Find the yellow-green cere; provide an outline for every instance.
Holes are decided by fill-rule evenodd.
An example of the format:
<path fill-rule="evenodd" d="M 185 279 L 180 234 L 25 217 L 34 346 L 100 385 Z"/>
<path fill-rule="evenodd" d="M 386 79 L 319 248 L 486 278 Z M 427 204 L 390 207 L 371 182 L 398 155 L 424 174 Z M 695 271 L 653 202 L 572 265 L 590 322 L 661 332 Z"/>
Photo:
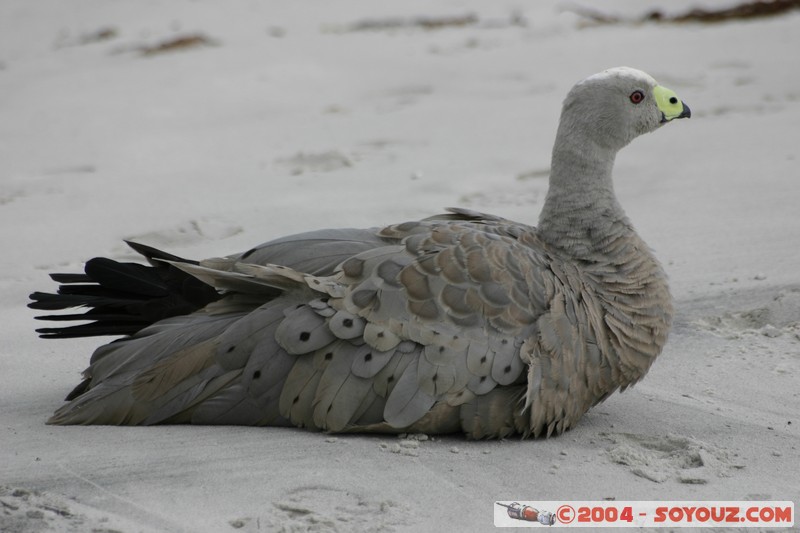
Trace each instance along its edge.
<path fill-rule="evenodd" d="M 653 92 L 657 106 L 664 116 L 665 120 L 671 120 L 680 116 L 684 110 L 684 106 L 680 99 L 677 96 L 675 92 L 661 85 L 654 87 Z"/>

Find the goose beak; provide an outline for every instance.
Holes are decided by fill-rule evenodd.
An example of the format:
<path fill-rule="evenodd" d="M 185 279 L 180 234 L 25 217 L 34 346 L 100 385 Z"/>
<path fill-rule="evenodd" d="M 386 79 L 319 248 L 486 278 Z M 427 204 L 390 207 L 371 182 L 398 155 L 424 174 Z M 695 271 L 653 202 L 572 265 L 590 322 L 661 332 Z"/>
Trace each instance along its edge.
<path fill-rule="evenodd" d="M 662 111 L 662 117 L 660 123 L 665 123 L 675 119 L 690 118 L 691 116 L 691 111 L 688 105 L 681 101 L 682 109 L 680 113 L 676 115 L 668 116 Z"/>
<path fill-rule="evenodd" d="M 661 112 L 661 122 L 662 124 L 678 118 L 690 118 L 691 114 L 690 108 L 682 101 L 681 101 L 673 91 L 662 86 L 656 86 L 653 90 L 655 98 L 656 104 Z"/>

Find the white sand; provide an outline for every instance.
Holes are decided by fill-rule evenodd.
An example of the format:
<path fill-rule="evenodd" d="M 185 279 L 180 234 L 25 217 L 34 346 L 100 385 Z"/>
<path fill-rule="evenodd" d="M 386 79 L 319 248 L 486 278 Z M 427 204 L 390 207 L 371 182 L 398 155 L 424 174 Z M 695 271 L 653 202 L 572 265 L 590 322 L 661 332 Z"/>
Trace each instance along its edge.
<path fill-rule="evenodd" d="M 150 1 L 138 2 L 3 0 L 0 4 L 0 260 L 0 324 L 0 529 L 4 531 L 485 531 L 491 529 L 494 500 L 654 500 L 800 500 L 800 172 L 800 73 L 795 56 L 800 46 L 800 14 L 719 25 L 578 27 L 578 19 L 550 2 L 411 1 L 269 2 Z M 286 233 L 326 226 L 374 226 L 433 214 L 450 205 L 466 206 L 535 224 L 546 187 L 546 176 L 561 100 L 576 79 L 616 64 L 642 68 L 679 93 L 695 115 L 636 141 L 617 158 L 616 188 L 627 213 L 669 271 L 677 306 L 676 323 L 666 350 L 643 383 L 590 411 L 577 428 L 558 438 L 540 441 L 469 442 L 453 436 L 406 443 L 394 437 L 331 437 L 299 430 L 228 427 L 50 427 L 43 423 L 76 383 L 97 340 L 39 341 L 26 302 L 29 291 L 54 288 L 45 273 L 76 270 L 93 255 L 129 258 L 121 239 L 133 237 L 183 256 L 204 257 L 233 252 Z M 495 26 L 341 32 L 342 26 L 365 19 L 472 14 Z M 199 32 L 216 44 L 147 58 L 131 49 Z M 603 3 L 611 11 L 635 16 L 651 2 L 621 1 Z M 90 33 L 115 27 L 115 39 L 87 43 Z M 518 6 L 528 26 L 508 24 Z M 691 2 L 669 3 L 677 11 Z"/>

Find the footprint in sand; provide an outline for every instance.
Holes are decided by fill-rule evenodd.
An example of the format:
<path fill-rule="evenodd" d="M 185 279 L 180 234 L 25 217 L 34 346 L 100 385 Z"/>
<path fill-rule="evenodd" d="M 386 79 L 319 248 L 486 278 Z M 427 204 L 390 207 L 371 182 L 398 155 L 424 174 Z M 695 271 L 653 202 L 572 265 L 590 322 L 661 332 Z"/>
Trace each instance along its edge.
<path fill-rule="evenodd" d="M 291 175 L 300 175 L 307 172 L 330 172 L 344 168 L 352 167 L 354 163 L 349 157 L 336 150 L 321 152 L 299 152 L 292 156 L 277 158 L 274 163 L 287 169 Z"/>
<path fill-rule="evenodd" d="M 422 99 L 429 96 L 435 92 L 433 86 L 426 84 L 409 84 L 395 87 L 367 96 L 367 100 L 375 101 L 375 110 L 379 113 L 388 113 L 400 110 L 418 103 Z"/>
<path fill-rule="evenodd" d="M 58 494 L 18 487 L 0 486 L 0 531 L 7 533 L 55 532 L 64 533 L 76 533 L 89 532 L 106 533 L 126 531 L 136 531 L 146 533 L 154 532 L 158 530 L 137 522 L 81 504 Z"/>
<path fill-rule="evenodd" d="M 687 437 L 676 435 L 655 436 L 624 433 L 604 433 L 602 436 L 613 444 L 606 452 L 612 462 L 628 467 L 633 474 L 657 483 L 662 483 L 671 479 L 686 484 L 706 484 L 718 477 L 728 477 L 737 469 L 743 468 L 728 451 L 713 445 Z"/>
<path fill-rule="evenodd" d="M 406 519 L 411 513 L 398 503 L 386 500 L 382 501 L 371 500 L 357 493 L 327 486 L 304 486 L 289 491 L 284 498 L 272 503 L 272 508 L 268 516 L 239 518 L 230 521 L 231 526 L 238 531 L 281 531 L 302 533 L 315 531 L 348 532 L 393 532 L 398 526 L 407 524 Z"/>
<path fill-rule="evenodd" d="M 243 231 L 242 227 L 222 220 L 211 218 L 203 218 L 190 220 L 175 227 L 126 237 L 126 240 L 142 243 L 159 248 L 170 248 L 195 244 L 206 241 L 216 241 L 225 239 L 235 236 Z M 126 254 L 132 253 L 128 248 L 120 245 L 119 252 Z"/>
<path fill-rule="evenodd" d="M 777 337 L 785 334 L 792 335 L 800 340 L 800 287 L 788 287 L 779 290 L 765 303 L 742 311 L 726 312 L 720 315 L 707 316 L 700 319 L 695 322 L 698 327 L 729 339 L 738 339 L 743 334 L 758 334 L 770 337 Z"/>
<path fill-rule="evenodd" d="M 509 206 L 527 206 L 541 204 L 546 194 L 549 175 L 549 168 L 542 168 L 518 174 L 516 180 L 500 186 L 494 185 L 493 187 L 463 195 L 460 199 L 460 204 L 478 209 L 499 208 Z"/>

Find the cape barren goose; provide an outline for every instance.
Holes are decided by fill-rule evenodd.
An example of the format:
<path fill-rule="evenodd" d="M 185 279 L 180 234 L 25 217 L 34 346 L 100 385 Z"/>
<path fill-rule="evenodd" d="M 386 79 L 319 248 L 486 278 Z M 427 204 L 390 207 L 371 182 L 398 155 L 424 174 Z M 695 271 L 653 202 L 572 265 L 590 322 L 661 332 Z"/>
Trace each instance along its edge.
<path fill-rule="evenodd" d="M 95 350 L 83 379 L 49 421 L 54 424 L 148 424 L 173 423 L 296 426 L 332 432 L 462 432 L 471 438 L 556 435 L 575 425 L 590 407 L 641 379 L 664 347 L 671 323 L 672 305 L 665 274 L 624 213 L 613 192 L 612 171 L 617 152 L 638 136 L 655 130 L 673 119 L 691 116 L 689 108 L 647 74 L 631 68 L 613 68 L 578 82 L 566 96 L 554 145 L 548 194 L 536 227 L 464 209 L 421 220 L 372 229 L 326 229 L 270 241 L 241 254 L 195 262 L 130 242 L 151 266 L 95 258 L 86 263 L 85 274 L 52 274 L 61 285 L 57 294 L 33 293 L 31 308 L 51 310 L 88 306 L 87 313 L 37 317 L 52 320 L 92 320 L 87 324 L 39 329 L 43 337 L 126 335 Z"/>

